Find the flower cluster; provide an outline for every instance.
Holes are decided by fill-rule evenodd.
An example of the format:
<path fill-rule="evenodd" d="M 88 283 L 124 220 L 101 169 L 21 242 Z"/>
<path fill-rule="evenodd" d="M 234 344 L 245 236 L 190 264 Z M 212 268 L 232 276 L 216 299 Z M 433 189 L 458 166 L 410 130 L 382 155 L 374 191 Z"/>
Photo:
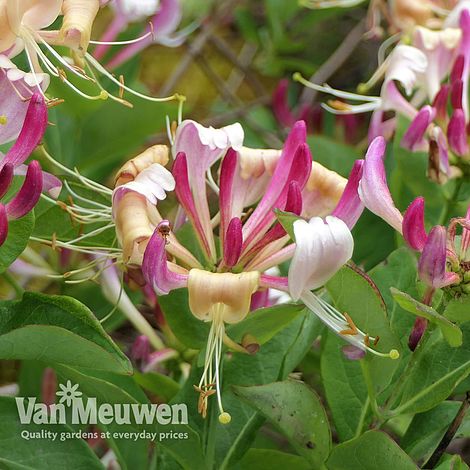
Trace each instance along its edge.
<path fill-rule="evenodd" d="M 220 129 L 206 128 L 193 121 L 183 121 L 177 128 L 172 147 L 173 164 L 170 171 L 166 168 L 170 159 L 168 148 L 157 144 L 124 165 L 118 173 L 113 198 L 113 211 L 117 234 L 122 250 L 122 262 L 130 269 L 141 268 L 145 279 L 161 297 L 178 288 L 188 289 L 190 310 L 196 318 L 211 323 L 202 378 L 195 388 L 200 395 L 199 412 L 206 416 L 209 395 L 216 394 L 222 423 L 230 422 L 230 415 L 224 411 L 221 398 L 221 365 L 224 344 L 231 350 L 244 353 L 254 353 L 258 348 L 254 338 L 237 343 L 226 335 L 225 324 L 239 323 L 248 315 L 252 301 L 259 292 L 274 289 L 286 292 L 295 300 L 301 300 L 330 328 L 360 351 L 368 351 L 388 357 L 397 357 L 397 351 L 381 353 L 371 346 L 376 339 L 359 330 L 349 316 L 338 311 L 311 290 L 322 287 L 352 256 L 353 240 L 350 231 L 364 209 L 356 191 L 362 174 L 362 161 L 355 163 L 348 181 L 313 160 L 306 142 L 306 126 L 302 120 L 295 123 L 282 150 L 250 148 L 243 146 L 244 134 L 240 124 L 235 124 Z M 294 244 L 276 217 L 276 210 L 287 212 L 298 219 L 293 224 Z M 179 229 L 189 222 L 199 247 L 190 249 L 179 237 Z M 179 207 L 176 212 L 162 214 L 159 202 L 174 190 Z M 291 259 L 288 277 L 272 275 L 270 270 Z"/>

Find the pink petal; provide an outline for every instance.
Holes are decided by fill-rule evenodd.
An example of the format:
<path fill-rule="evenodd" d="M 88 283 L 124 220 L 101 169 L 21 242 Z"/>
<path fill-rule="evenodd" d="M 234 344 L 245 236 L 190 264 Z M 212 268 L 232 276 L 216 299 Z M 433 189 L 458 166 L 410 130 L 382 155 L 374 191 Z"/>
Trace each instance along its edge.
<path fill-rule="evenodd" d="M 6 210 L 10 218 L 21 218 L 32 210 L 37 203 L 41 194 L 43 181 L 42 178 L 42 171 L 38 161 L 32 161 L 28 166 L 28 170 L 23 184 L 19 191 L 10 202 L 7 203 Z"/>
<path fill-rule="evenodd" d="M 417 197 L 410 205 L 406 211 L 403 218 L 403 236 L 408 245 L 413 249 L 418 251 L 422 251 L 426 243 L 427 235 L 424 224 L 424 197 Z"/>
<path fill-rule="evenodd" d="M 451 87 L 451 104 L 454 109 L 463 109 L 463 101 L 462 103 L 463 95 L 463 84 L 462 80 L 459 79 L 454 81 Z"/>
<path fill-rule="evenodd" d="M 6 163 L 10 163 L 15 167 L 23 163 L 31 154 L 41 140 L 47 127 L 47 107 L 43 97 L 39 93 L 35 93 L 29 103 L 22 129 L 15 143 L 7 153 L 5 157 L 0 163 L 0 168 L 4 166 Z"/>
<path fill-rule="evenodd" d="M 165 38 L 169 37 L 176 29 L 181 21 L 182 15 L 180 0 L 161 0 L 159 10 L 151 20 L 152 28 L 149 25 L 145 30 L 144 34 L 150 32 L 154 32 L 154 37 L 150 36 L 136 43 L 128 45 L 119 52 L 107 65 L 108 68 L 113 69 L 117 67 L 136 55 L 141 51 L 153 43 L 165 42 Z"/>
<path fill-rule="evenodd" d="M 62 183 L 60 179 L 50 173 L 44 171 L 42 172 L 43 182 L 43 186 L 42 188 L 43 192 L 47 191 L 49 195 L 55 199 L 57 199 L 60 194 L 62 187 Z M 14 175 L 25 176 L 28 169 L 28 165 L 22 164 L 14 168 Z"/>
<path fill-rule="evenodd" d="M 13 167 L 11 164 L 7 164 L 3 166 L 3 167 L 0 171 L 0 198 L 2 198 L 7 192 L 10 186 L 13 176 Z"/>
<path fill-rule="evenodd" d="M 4 243 L 7 237 L 8 233 L 8 219 L 6 209 L 4 205 L 0 203 L 0 247 Z"/>
<path fill-rule="evenodd" d="M 272 209 L 286 185 L 290 172 L 291 167 L 298 147 L 306 141 L 306 125 L 304 121 L 297 121 L 290 132 L 284 145 L 282 153 L 269 184 L 263 197 L 250 217 L 244 226 L 244 238 L 246 241 L 259 224 Z"/>
<path fill-rule="evenodd" d="M 175 190 L 178 200 L 184 209 L 194 228 L 197 236 L 206 255 L 210 257 L 212 251 L 201 223 L 200 216 L 195 204 L 189 183 L 188 174 L 188 167 L 185 153 L 181 152 L 178 153 L 174 162 L 172 171 L 176 184 Z"/>
<path fill-rule="evenodd" d="M 360 360 L 364 358 L 366 354 L 366 351 L 352 345 L 346 345 L 341 348 L 344 355 L 347 359 L 354 361 Z"/>
<path fill-rule="evenodd" d="M 395 206 L 387 184 L 386 176 L 383 159 L 385 155 L 386 143 L 384 137 L 377 137 L 370 145 L 368 149 L 363 167 L 363 174 L 359 184 L 358 192 L 363 203 L 369 210 L 384 220 L 399 232 L 402 233 L 402 222 L 403 218 L 400 212 Z"/>
<path fill-rule="evenodd" d="M 466 129 L 465 115 L 463 109 L 456 109 L 453 113 L 448 125 L 447 132 L 448 141 L 451 149 L 456 155 L 460 156 L 464 156 L 468 154 L 469 150 Z"/>
<path fill-rule="evenodd" d="M 450 82 L 453 83 L 457 80 L 461 80 L 463 78 L 463 74 L 465 62 L 465 58 L 461 53 L 456 59 L 452 68 L 450 76 Z"/>
<path fill-rule="evenodd" d="M 427 129 L 435 117 L 435 110 L 430 106 L 424 106 L 418 113 L 413 120 L 402 138 L 401 145 L 406 148 L 414 151 L 421 147 L 422 147 L 423 139 Z"/>
<path fill-rule="evenodd" d="M 349 229 L 352 229 L 361 215 L 364 209 L 364 206 L 359 196 L 358 189 L 360 181 L 362 177 L 363 167 L 364 160 L 356 160 L 349 176 L 348 181 L 341 197 L 336 207 L 333 211 L 331 215 L 338 217 L 345 222 Z"/>
<path fill-rule="evenodd" d="M 243 239 L 242 234 L 242 224 L 239 218 L 233 218 L 230 222 L 227 229 L 224 239 L 225 241 L 223 250 L 224 264 L 228 267 L 232 267 L 236 265 L 239 259 L 241 252 Z"/>
<path fill-rule="evenodd" d="M 233 202 L 233 197 L 232 195 L 234 178 L 238 160 L 237 152 L 230 148 L 222 161 L 220 170 L 219 191 L 220 223 L 220 234 L 222 247 L 224 244 L 224 240 L 226 229 L 232 218 Z"/>
<path fill-rule="evenodd" d="M 450 85 L 444 84 L 436 95 L 433 102 L 432 106 L 436 111 L 436 118 L 442 120 L 447 117 L 447 103 L 450 91 Z"/>
<path fill-rule="evenodd" d="M 287 79 L 284 79 L 280 81 L 273 94 L 272 101 L 272 106 L 273 112 L 276 118 L 280 124 L 284 127 L 289 127 L 293 125 L 295 121 L 295 118 L 289 106 L 288 101 L 288 85 L 289 83 Z"/>
<path fill-rule="evenodd" d="M 166 251 L 166 240 L 159 232 L 159 227 L 169 224 L 168 220 L 163 220 L 157 227 L 149 241 L 144 254 L 142 266 L 142 271 L 145 279 L 153 288 L 158 295 L 167 295 L 171 290 L 187 286 L 188 275 L 176 273 L 168 269 Z"/>

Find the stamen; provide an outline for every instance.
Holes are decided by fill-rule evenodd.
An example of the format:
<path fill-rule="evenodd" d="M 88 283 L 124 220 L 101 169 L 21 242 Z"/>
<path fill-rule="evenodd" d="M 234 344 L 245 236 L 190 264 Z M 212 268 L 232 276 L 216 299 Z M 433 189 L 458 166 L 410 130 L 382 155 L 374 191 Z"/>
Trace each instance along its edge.
<path fill-rule="evenodd" d="M 137 38 L 131 40 L 117 41 L 98 41 L 90 40 L 89 42 L 90 44 L 99 45 L 125 45 L 134 44 L 146 39 L 150 36 L 153 36 L 153 31 L 149 31 L 149 32 Z"/>

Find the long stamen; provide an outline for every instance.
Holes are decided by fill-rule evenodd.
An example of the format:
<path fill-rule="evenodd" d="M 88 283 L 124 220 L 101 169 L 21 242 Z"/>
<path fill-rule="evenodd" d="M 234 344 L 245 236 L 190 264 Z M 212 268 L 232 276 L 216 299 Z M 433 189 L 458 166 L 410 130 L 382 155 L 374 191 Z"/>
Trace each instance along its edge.
<path fill-rule="evenodd" d="M 398 351 L 394 348 L 387 353 L 382 353 L 370 347 L 370 343 L 377 343 L 377 338 L 370 336 L 358 329 L 350 317 L 341 313 L 322 299 L 308 290 L 302 294 L 301 299 L 304 303 L 312 312 L 316 314 L 321 321 L 342 338 L 357 348 L 370 352 L 381 357 L 387 357 L 393 359 L 398 359 L 399 355 Z"/>
<path fill-rule="evenodd" d="M 90 44 L 99 45 L 125 45 L 134 44 L 146 39 L 150 36 L 153 36 L 153 31 L 150 31 L 145 34 L 137 38 L 129 40 L 119 41 L 102 41 L 90 40 L 89 42 Z"/>

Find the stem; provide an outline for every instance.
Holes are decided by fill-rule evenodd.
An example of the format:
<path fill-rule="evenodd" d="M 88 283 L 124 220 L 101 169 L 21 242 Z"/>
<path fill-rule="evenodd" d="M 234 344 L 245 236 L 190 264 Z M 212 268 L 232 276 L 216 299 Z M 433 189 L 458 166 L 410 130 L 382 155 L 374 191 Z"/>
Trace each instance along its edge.
<path fill-rule="evenodd" d="M 370 400 L 369 396 L 368 396 L 364 404 L 356 430 L 354 437 L 354 438 L 358 438 L 362 433 L 362 429 L 363 429 L 368 410 L 370 406 Z"/>
<path fill-rule="evenodd" d="M 440 225 L 446 225 L 450 217 L 452 211 L 463 183 L 463 179 L 461 178 L 456 181 L 454 190 L 450 198 L 446 200 L 446 204 L 443 211 L 442 215 L 440 219 Z"/>
<path fill-rule="evenodd" d="M 423 467 L 427 469 L 433 469 L 437 464 L 448 446 L 451 442 L 460 426 L 465 415 L 470 406 L 470 392 L 467 392 L 465 398 L 462 402 L 461 406 L 457 414 L 444 435 L 436 449 L 428 461 Z"/>
<path fill-rule="evenodd" d="M 372 411 L 376 417 L 380 419 L 380 412 L 377 403 L 376 399 L 376 395 L 373 382 L 370 373 L 368 365 L 365 360 L 361 360 L 360 362 L 363 375 L 364 379 L 366 383 L 368 393 L 368 397 Z"/>

